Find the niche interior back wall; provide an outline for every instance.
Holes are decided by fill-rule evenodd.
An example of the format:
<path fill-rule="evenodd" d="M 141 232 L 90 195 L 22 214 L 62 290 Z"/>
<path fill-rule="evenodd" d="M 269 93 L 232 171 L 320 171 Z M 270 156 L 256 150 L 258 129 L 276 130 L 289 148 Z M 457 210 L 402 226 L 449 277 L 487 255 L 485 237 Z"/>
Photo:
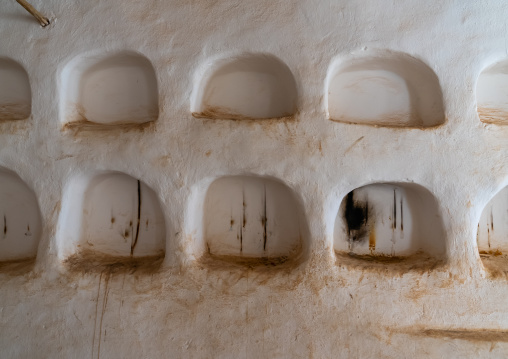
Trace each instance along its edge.
<path fill-rule="evenodd" d="M 506 357 L 508 353 L 508 286 L 506 249 L 508 245 L 508 166 L 508 3 L 504 1 L 237 1 L 133 1 L 31 1 L 52 22 L 44 29 L 14 1 L 3 1 L 0 10 L 0 354 L 6 358 L 263 358 Z"/>

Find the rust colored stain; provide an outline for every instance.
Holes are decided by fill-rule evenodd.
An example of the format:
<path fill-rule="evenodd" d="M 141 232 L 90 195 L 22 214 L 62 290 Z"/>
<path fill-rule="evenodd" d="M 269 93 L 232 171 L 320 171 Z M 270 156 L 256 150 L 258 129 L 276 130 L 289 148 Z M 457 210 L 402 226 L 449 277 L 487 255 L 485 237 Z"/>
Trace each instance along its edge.
<path fill-rule="evenodd" d="M 96 132 L 119 131 L 127 132 L 134 131 L 140 131 L 142 132 L 149 129 L 153 129 L 155 122 L 153 121 L 149 122 L 137 123 L 97 123 L 89 121 L 85 118 L 84 120 L 69 122 L 63 125 L 63 131 L 70 131 L 76 135 L 82 132 Z"/>
<path fill-rule="evenodd" d="M 99 252 L 88 250 L 82 250 L 77 253 L 67 258 L 64 262 L 65 265 L 70 272 L 91 273 L 101 273 L 105 271 L 112 273 L 131 273 L 135 272 L 146 273 L 153 273 L 159 270 L 160 267 L 164 258 L 164 254 L 162 251 L 158 254 L 153 256 L 135 257 L 120 257 L 103 254 Z"/>
<path fill-rule="evenodd" d="M 23 104 L 10 103 L 6 104 L 0 105 L 0 121 L 12 121 L 23 120 L 27 119 L 30 115 L 30 106 Z"/>
<path fill-rule="evenodd" d="M 285 114 L 281 116 L 277 117 L 261 118 L 255 118 L 247 116 L 242 115 L 234 112 L 227 108 L 215 107 L 206 107 L 203 111 L 199 112 L 193 112 L 192 116 L 196 118 L 209 119 L 223 120 L 240 121 L 256 121 L 261 120 L 265 121 L 274 120 L 293 120 L 295 114 Z"/>
<path fill-rule="evenodd" d="M 494 108 L 482 107 L 478 107 L 478 112 L 481 122 L 490 124 L 503 125 L 508 125 L 508 111 Z"/>
<path fill-rule="evenodd" d="M 371 252 L 375 251 L 376 245 L 376 235 L 374 225 L 372 225 L 369 234 L 369 249 Z"/>
<path fill-rule="evenodd" d="M 336 252 L 336 265 L 351 268 L 356 268 L 368 272 L 372 272 L 389 275 L 401 275 L 410 272 L 423 273 L 439 269 L 445 265 L 445 261 L 428 255 L 422 252 L 418 252 L 413 255 L 404 257 L 400 256 L 380 255 L 360 255 L 352 253 Z"/>
<path fill-rule="evenodd" d="M 405 333 L 416 336 L 422 336 L 440 339 L 445 338 L 479 342 L 487 341 L 490 342 L 508 342 L 508 331 L 500 329 L 485 329 L 481 328 L 477 329 L 459 328 L 423 328 L 419 329 L 411 328 L 395 330 L 400 333 Z"/>

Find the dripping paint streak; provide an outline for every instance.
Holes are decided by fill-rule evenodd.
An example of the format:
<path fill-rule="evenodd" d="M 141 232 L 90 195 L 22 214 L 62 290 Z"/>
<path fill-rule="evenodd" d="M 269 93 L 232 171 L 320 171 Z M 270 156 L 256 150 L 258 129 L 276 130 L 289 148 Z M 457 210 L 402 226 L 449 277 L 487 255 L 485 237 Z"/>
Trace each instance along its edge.
<path fill-rule="evenodd" d="M 490 238 L 490 229 L 487 223 L 488 238 L 488 245 L 489 249 L 491 247 Z"/>
<path fill-rule="evenodd" d="M 141 208 L 141 192 L 140 181 L 138 178 L 137 183 L 138 205 L 137 219 L 137 223 L 136 232 L 135 238 L 131 246 L 131 256 L 133 255 L 134 249 L 137 244 L 139 235 L 140 220 Z"/>
<path fill-rule="evenodd" d="M 244 227 L 240 226 L 240 243 L 241 247 L 240 248 L 240 252 L 243 252 L 243 228 Z"/>
<path fill-rule="evenodd" d="M 369 235 L 369 249 L 371 253 L 371 255 L 374 250 L 375 252 L 376 244 L 376 238 L 375 225 L 376 224 L 372 223 Z"/>
<path fill-rule="evenodd" d="M 394 189 L 393 206 L 393 220 L 392 229 L 396 229 L 397 215 L 396 197 L 396 190 Z"/>
<path fill-rule="evenodd" d="M 403 225 L 403 200 L 401 197 L 400 204 L 400 208 L 401 224 L 401 231 L 403 231 L 404 230 Z"/>
<path fill-rule="evenodd" d="M 266 194 L 266 186 L 265 184 L 264 191 L 264 210 L 262 223 L 264 228 L 263 229 L 263 248 L 264 252 L 266 250 L 267 236 L 267 213 Z"/>
<path fill-rule="evenodd" d="M 243 189 L 242 192 L 242 198 L 243 214 L 243 228 L 245 228 L 246 224 L 246 212 L 245 193 Z"/>
<path fill-rule="evenodd" d="M 491 230 L 494 230 L 493 216 L 492 207 L 491 210 L 490 216 L 491 226 Z"/>
<path fill-rule="evenodd" d="M 5 238 L 7 231 L 6 216 L 5 214 L 4 216 L 4 238 Z"/>

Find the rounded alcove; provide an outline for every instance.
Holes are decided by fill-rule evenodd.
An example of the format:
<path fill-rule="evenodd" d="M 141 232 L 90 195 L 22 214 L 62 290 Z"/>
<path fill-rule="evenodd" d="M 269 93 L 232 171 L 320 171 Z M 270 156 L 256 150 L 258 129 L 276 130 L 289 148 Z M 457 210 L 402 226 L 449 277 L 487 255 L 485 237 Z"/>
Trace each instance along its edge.
<path fill-rule="evenodd" d="M 217 179 L 209 187 L 206 194 L 204 209 L 204 240 L 207 253 L 212 257 L 251 265 L 260 264 L 267 264 L 274 265 L 299 259 L 306 248 L 305 241 L 307 230 L 303 212 L 299 203 L 291 189 L 277 180 L 262 177 L 240 176 L 230 176 Z"/>
<path fill-rule="evenodd" d="M 32 259 L 36 257 L 38 246 L 42 231 L 42 222 L 38 202 L 34 193 L 19 176 L 12 172 L 4 169 L 0 169 L 0 261 L 15 261 L 19 260 Z"/>
<path fill-rule="evenodd" d="M 102 172 L 91 176 L 86 176 L 72 181 L 64 193 L 63 205 L 59 222 L 59 255 L 62 260 L 79 269 L 86 268 L 89 263 L 98 264 L 132 263 L 136 265 L 159 262 L 164 258 L 166 230 L 163 213 L 156 193 L 144 183 L 128 175 L 117 172 Z"/>
<path fill-rule="evenodd" d="M 330 67 L 327 79 L 326 89 L 328 118 L 332 121 L 379 126 L 420 128 L 436 126 L 444 123 L 445 118 L 442 93 L 438 78 L 432 70 L 421 61 L 405 54 L 387 51 L 367 51 L 337 60 Z"/>
<path fill-rule="evenodd" d="M 508 60 L 502 60 L 488 67 L 482 71 L 478 79 L 476 87 L 476 91 L 477 109 L 480 120 L 485 123 L 501 125 L 508 125 Z"/>
<path fill-rule="evenodd" d="M 334 234 L 334 247 L 337 254 L 343 258 L 349 258 L 370 262 L 393 263 L 410 262 L 418 261 L 427 262 L 437 259 L 443 259 L 446 249 L 444 230 L 437 202 L 432 194 L 427 190 L 419 185 L 408 183 L 381 183 L 367 185 L 356 189 L 348 193 L 341 203 L 336 219 Z"/>
<path fill-rule="evenodd" d="M 481 214 L 477 229 L 477 244 L 481 259 L 486 269 L 493 274 L 502 274 L 508 277 L 508 187 L 505 187 L 492 198 L 486 205 Z"/>
<path fill-rule="evenodd" d="M 154 68 L 148 59 L 137 53 L 129 51 L 125 51 L 114 54 L 79 56 L 66 65 L 61 74 L 61 122 L 68 128 L 80 127 L 90 129 L 109 129 L 131 127 L 142 127 L 148 123 L 157 120 L 159 112 L 158 99 L 158 87 Z"/>
<path fill-rule="evenodd" d="M 203 73 L 199 74 L 191 100 L 191 111 L 194 117 L 225 119 L 259 119 L 282 118 L 292 116 L 296 111 L 297 92 L 294 77 L 287 65 L 274 56 L 265 54 L 246 54 L 219 60 L 205 66 Z"/>
<path fill-rule="evenodd" d="M 14 120 L 23 120 L 28 118 L 31 113 L 31 90 L 27 73 L 21 65 L 11 59 L 0 57 L 0 122 Z"/>

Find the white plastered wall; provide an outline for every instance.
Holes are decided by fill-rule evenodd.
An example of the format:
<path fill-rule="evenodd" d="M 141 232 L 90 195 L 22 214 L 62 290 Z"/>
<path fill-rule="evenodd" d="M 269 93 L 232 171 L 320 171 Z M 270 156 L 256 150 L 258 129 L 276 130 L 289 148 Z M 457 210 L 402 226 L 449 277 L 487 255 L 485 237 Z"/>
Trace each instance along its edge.
<path fill-rule="evenodd" d="M 477 80 L 484 69 L 507 58 L 506 43 L 507 2 L 376 1 L 134 1 L 76 2 L 32 0 L 33 5 L 51 18 L 51 25 L 43 29 L 14 0 L 1 4 L 0 16 L 0 57 L 14 60 L 26 70 L 31 90 L 31 114 L 26 121 L 0 121 L 0 166 L 16 173 L 36 196 L 43 224 L 34 267 L 0 266 L 0 341 L 2 356 L 22 358 L 45 357 L 198 357 L 346 357 L 505 357 L 508 353 L 507 280 L 487 274 L 478 251 L 476 237 L 482 210 L 508 183 L 508 127 L 480 121 L 476 106 Z M 100 171 L 122 172 L 145 183 L 157 195 L 166 226 L 164 263 L 156 272 L 69 271 L 60 255 L 60 223 L 66 219 L 65 193 L 68 185 Z M 203 206 L 208 188 L 215 179 L 241 175 L 278 179 L 294 192 L 308 224 L 308 256 L 296 265 L 252 268 L 199 260 L 206 249 L 203 239 Z M 350 266 L 334 252 L 334 229 L 340 205 L 350 191 L 375 183 L 412 183 L 424 187 L 436 200 L 446 243 L 442 265 L 400 269 L 391 262 L 384 266 Z M 390 127 L 329 121 L 327 92 L 329 75 L 340 59 L 387 52 L 403 54 L 422 62 L 436 74 L 442 94 L 444 116 L 442 125 L 425 128 Z M 150 127 L 62 131 L 62 77 L 71 61 L 89 54 L 107 55 L 125 51 L 137 52 L 152 64 L 157 81 L 158 118 Z M 209 65 L 240 54 L 268 54 L 282 61 L 290 70 L 296 86 L 296 111 L 291 118 L 236 121 L 222 118 L 195 118 L 191 101 Z"/>

